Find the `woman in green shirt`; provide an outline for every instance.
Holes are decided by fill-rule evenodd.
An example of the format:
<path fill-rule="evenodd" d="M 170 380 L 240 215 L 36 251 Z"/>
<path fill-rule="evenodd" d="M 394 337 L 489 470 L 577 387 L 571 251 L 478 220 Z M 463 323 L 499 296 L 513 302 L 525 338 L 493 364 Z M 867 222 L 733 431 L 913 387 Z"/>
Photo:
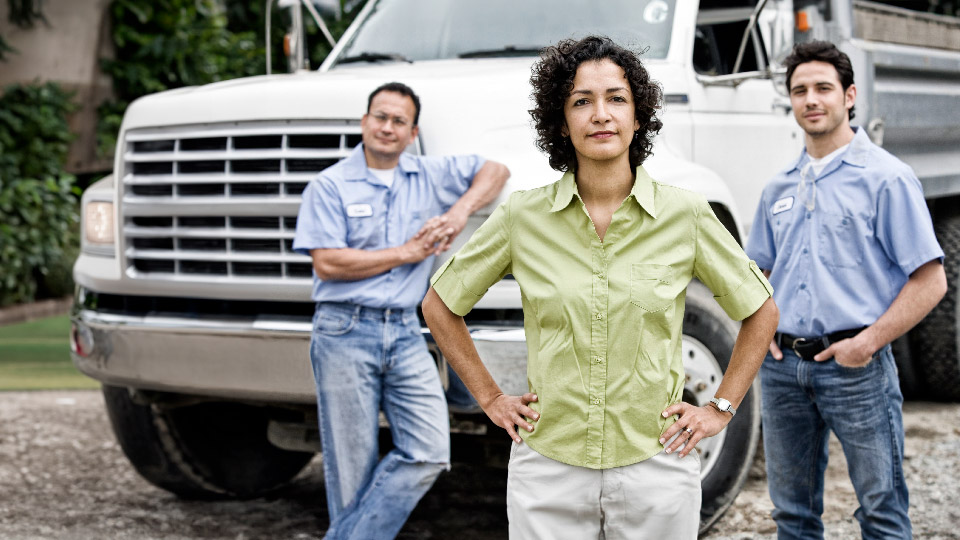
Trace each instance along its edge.
<path fill-rule="evenodd" d="M 531 78 L 536 106 L 532 111 L 540 147 L 563 177 L 551 185 L 512 194 L 437 273 L 421 307 L 439 347 L 490 418 L 513 438 L 507 493 L 511 538 L 534 538 L 696 538 L 700 503 L 699 458 L 679 460 L 690 453 L 700 439 L 715 435 L 726 426 L 752 382 L 776 327 L 778 315 L 766 279 L 715 217 L 703 196 L 654 181 L 641 167 L 662 124 L 656 117 L 662 94 L 636 55 L 605 38 L 591 37 L 565 41 L 544 50 Z M 719 304 L 733 319 L 744 321 L 714 406 L 697 407 L 681 402 L 685 374 L 681 357 L 681 331 L 686 285 L 695 277 L 712 290 Z M 481 361 L 462 318 L 492 285 L 509 272 L 521 288 L 528 355 L 527 373 L 530 392 L 521 396 L 504 395 Z"/>

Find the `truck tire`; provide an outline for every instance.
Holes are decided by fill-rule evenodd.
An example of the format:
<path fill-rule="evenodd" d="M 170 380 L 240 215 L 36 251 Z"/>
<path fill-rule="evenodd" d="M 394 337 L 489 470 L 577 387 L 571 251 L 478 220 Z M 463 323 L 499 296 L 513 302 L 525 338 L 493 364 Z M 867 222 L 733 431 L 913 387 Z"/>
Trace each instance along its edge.
<path fill-rule="evenodd" d="M 919 399 L 923 395 L 921 391 L 922 387 L 914 358 L 914 350 L 917 348 L 911 344 L 911 337 L 914 333 L 910 332 L 891 342 L 892 351 L 897 368 L 901 391 L 905 400 Z"/>
<path fill-rule="evenodd" d="M 938 216 L 934 224 L 936 235 L 945 254 L 944 268 L 948 286 L 946 295 L 936 307 L 917 325 L 911 338 L 914 348 L 913 359 L 923 381 L 923 386 L 917 397 L 927 400 L 948 401 L 960 401 L 960 328 L 958 324 L 958 291 L 960 287 L 960 225 L 960 211 L 952 209 L 945 214 Z"/>
<path fill-rule="evenodd" d="M 704 533 L 732 504 L 742 488 L 755 457 L 760 436 L 760 399 L 755 383 L 738 408 L 735 416 L 724 431 L 714 437 L 703 440 L 698 446 L 701 459 L 702 502 L 699 532 Z M 687 380 L 684 392 L 684 401 L 699 406 L 705 405 L 714 395 L 731 357 L 739 326 L 729 318 L 712 297 L 712 292 L 696 280 L 688 287 L 683 325 L 683 352 Z"/>
<path fill-rule="evenodd" d="M 130 389 L 104 385 L 102 389 L 109 418 L 116 437 L 123 451 L 138 473 L 151 483 L 186 499 L 249 498 L 261 495 L 280 486 L 295 476 L 312 458 L 313 454 L 279 449 L 267 441 L 268 409 L 237 403 L 209 402 L 171 408 L 162 408 L 155 404 L 141 404 L 134 400 Z"/>

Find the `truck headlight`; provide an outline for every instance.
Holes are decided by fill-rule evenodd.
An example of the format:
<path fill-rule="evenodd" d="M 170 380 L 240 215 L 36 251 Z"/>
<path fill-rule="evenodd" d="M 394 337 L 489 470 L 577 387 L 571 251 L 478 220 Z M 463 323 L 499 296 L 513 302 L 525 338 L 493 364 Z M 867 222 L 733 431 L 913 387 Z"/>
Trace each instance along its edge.
<path fill-rule="evenodd" d="M 112 202 L 89 202 L 85 204 L 83 221 L 84 239 L 84 251 L 99 255 L 113 255 L 115 237 L 114 232 L 114 207 Z"/>

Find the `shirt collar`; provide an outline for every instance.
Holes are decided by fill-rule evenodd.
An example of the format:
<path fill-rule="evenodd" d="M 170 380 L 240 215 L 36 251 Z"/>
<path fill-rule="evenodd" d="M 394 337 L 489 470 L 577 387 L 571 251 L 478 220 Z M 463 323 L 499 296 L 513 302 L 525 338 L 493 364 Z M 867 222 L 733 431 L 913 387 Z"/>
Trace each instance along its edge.
<path fill-rule="evenodd" d="M 865 167 L 867 155 L 871 142 L 864 129 L 858 126 L 853 126 L 855 134 L 848 147 L 841 157 L 842 161 L 860 168 Z M 790 173 L 799 169 L 806 162 L 806 146 L 801 151 L 799 156 L 789 169 L 785 172 Z"/>
<path fill-rule="evenodd" d="M 347 157 L 342 161 L 344 169 L 344 179 L 348 181 L 360 181 L 367 180 L 368 174 L 368 168 L 363 149 L 363 143 L 359 143 Z M 418 168 L 415 157 L 404 151 L 400 156 L 398 167 L 401 172 L 405 174 L 416 172 Z"/>
<path fill-rule="evenodd" d="M 630 193 L 641 207 L 652 217 L 656 218 L 654 198 L 653 180 L 641 165 L 636 168 L 636 178 Z M 580 198 L 575 180 L 574 172 L 568 171 L 560 179 L 551 212 L 556 212 L 568 207 L 574 196 Z"/>

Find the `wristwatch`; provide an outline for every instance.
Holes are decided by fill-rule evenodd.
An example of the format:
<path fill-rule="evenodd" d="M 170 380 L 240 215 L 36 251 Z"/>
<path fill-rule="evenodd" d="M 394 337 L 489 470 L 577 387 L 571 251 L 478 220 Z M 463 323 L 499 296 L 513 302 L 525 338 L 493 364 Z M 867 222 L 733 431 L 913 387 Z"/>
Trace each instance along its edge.
<path fill-rule="evenodd" d="M 720 412 L 727 412 L 731 414 L 731 417 L 736 414 L 736 410 L 727 399 L 714 397 L 709 400 Z"/>

